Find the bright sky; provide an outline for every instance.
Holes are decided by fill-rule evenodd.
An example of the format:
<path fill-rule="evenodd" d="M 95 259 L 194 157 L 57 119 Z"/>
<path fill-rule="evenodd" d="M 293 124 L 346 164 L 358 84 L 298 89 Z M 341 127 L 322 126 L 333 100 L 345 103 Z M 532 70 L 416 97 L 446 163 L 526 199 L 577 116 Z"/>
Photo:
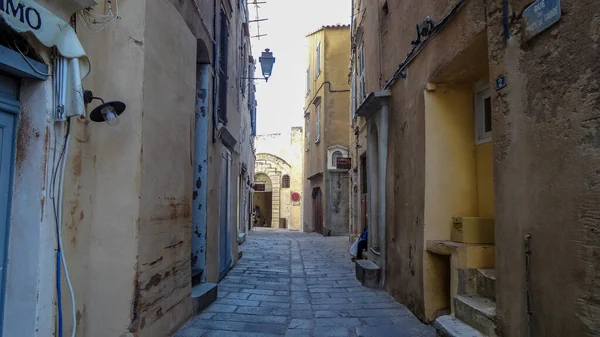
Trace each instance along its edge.
<path fill-rule="evenodd" d="M 257 81 L 257 134 L 278 133 L 285 133 L 293 126 L 303 126 L 303 108 L 305 95 L 306 49 L 306 35 L 324 25 L 346 24 L 350 23 L 351 9 L 351 0 L 257 0 L 268 3 L 260 5 L 259 16 L 269 20 L 260 22 L 260 34 L 269 34 L 259 39 L 252 38 L 254 56 L 257 61 L 261 53 L 265 48 L 270 48 L 276 59 L 272 75 L 268 83 Z M 252 0 L 248 0 L 249 5 L 250 19 L 254 21 L 256 14 L 255 6 L 251 4 Z M 256 23 L 251 23 L 251 36 L 257 35 Z M 261 77 L 260 65 L 257 63 L 256 77 Z"/>

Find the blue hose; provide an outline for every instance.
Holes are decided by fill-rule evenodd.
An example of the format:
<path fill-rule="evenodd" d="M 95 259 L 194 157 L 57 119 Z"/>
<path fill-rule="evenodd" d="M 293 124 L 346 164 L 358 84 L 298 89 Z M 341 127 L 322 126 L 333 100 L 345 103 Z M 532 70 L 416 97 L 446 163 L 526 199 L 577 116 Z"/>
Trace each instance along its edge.
<path fill-rule="evenodd" d="M 57 300 L 58 322 L 58 337 L 63 337 L 63 326 L 62 309 L 62 305 L 61 282 L 61 267 L 60 269 L 61 261 L 61 252 L 57 251 L 56 274 L 56 278 Z"/>

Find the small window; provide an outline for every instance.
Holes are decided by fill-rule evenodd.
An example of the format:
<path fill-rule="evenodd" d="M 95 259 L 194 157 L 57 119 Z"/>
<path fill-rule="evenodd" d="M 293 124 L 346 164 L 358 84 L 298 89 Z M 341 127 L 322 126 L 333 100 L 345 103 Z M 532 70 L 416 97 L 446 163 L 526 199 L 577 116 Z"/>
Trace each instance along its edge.
<path fill-rule="evenodd" d="M 358 77 L 358 101 L 359 105 L 362 104 L 366 97 L 365 73 L 365 68 L 364 49 L 364 45 L 362 42 L 359 47 L 358 54 L 358 67 L 357 71 Z"/>
<path fill-rule="evenodd" d="M 282 178 L 282 188 L 290 188 L 290 176 L 288 175 L 284 175 Z"/>
<path fill-rule="evenodd" d="M 306 150 L 307 152 L 310 148 L 310 115 L 307 115 L 305 118 L 305 142 Z"/>
<path fill-rule="evenodd" d="M 306 72 L 306 96 L 308 96 L 310 92 L 310 66 L 309 66 Z"/>
<path fill-rule="evenodd" d="M 321 104 L 319 103 L 316 107 L 316 118 L 315 143 L 319 143 L 320 142 L 321 128 Z"/>
<path fill-rule="evenodd" d="M 343 157 L 343 155 L 341 151 L 335 151 L 332 155 L 332 164 L 331 162 L 332 167 L 336 168 L 337 166 L 337 159 Z"/>
<path fill-rule="evenodd" d="M 320 75 L 321 71 L 321 42 L 318 42 L 316 50 L 316 77 L 318 77 Z"/>
<path fill-rule="evenodd" d="M 475 140 L 476 144 L 481 144 L 492 140 L 492 115 L 491 96 L 489 88 L 480 92 L 475 95 L 475 112 L 476 138 Z"/>

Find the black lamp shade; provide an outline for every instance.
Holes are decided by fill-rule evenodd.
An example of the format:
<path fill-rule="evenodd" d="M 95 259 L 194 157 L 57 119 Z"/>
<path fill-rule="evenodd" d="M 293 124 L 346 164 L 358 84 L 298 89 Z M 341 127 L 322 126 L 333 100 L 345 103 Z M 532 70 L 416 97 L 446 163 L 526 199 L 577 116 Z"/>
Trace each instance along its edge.
<path fill-rule="evenodd" d="M 103 116 L 101 110 L 108 106 L 112 106 L 117 116 L 121 115 L 124 111 L 125 111 L 126 107 L 125 103 L 118 101 L 110 101 L 112 102 L 107 102 L 98 106 L 91 112 L 89 117 L 91 121 L 96 122 L 105 122 L 104 116 Z"/>

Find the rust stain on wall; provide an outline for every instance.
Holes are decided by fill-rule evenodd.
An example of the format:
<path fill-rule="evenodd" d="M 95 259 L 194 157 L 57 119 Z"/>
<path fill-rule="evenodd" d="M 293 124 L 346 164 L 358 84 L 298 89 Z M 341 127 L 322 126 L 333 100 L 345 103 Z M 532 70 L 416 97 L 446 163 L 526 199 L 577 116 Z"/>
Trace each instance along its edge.
<path fill-rule="evenodd" d="M 21 114 L 18 122 L 17 139 L 16 159 L 17 173 L 18 176 L 23 163 L 25 161 L 33 138 L 39 138 L 40 134 L 39 131 L 32 129 L 30 117 L 26 114 Z"/>
<path fill-rule="evenodd" d="M 47 126 L 44 131 L 45 132 L 44 143 L 44 157 L 43 162 L 41 167 L 42 173 L 42 187 L 43 185 L 45 190 L 47 175 L 46 168 L 47 164 L 49 148 L 49 129 Z M 42 208 L 42 214 L 43 212 L 43 206 Z"/>
<path fill-rule="evenodd" d="M 167 202 L 160 202 L 155 208 L 155 214 L 148 220 L 153 221 L 160 221 L 182 219 L 186 219 L 191 217 L 191 199 L 187 197 L 178 198 L 169 197 L 158 198 Z"/>
<path fill-rule="evenodd" d="M 81 176 L 82 168 L 82 155 L 79 151 L 73 158 L 72 164 L 73 166 L 73 172 L 75 177 L 79 177 Z"/>
<path fill-rule="evenodd" d="M 144 290 L 147 291 L 151 289 L 152 287 L 156 286 L 160 283 L 162 279 L 162 275 L 158 273 L 154 275 L 153 275 L 149 282 L 145 285 Z"/>

